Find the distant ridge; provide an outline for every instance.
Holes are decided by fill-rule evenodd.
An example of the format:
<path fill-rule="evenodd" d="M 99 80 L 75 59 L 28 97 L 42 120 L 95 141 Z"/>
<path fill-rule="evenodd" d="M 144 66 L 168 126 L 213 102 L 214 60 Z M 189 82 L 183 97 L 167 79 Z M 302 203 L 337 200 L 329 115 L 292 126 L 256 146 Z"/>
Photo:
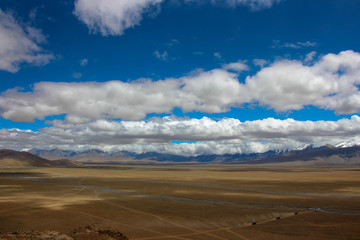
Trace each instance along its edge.
<path fill-rule="evenodd" d="M 309 147 L 302 150 L 296 150 L 290 151 L 284 154 L 268 158 L 251 161 L 246 161 L 242 163 L 253 164 L 276 163 L 301 162 L 308 162 L 312 161 L 318 164 L 339 165 L 360 165 L 360 146 L 344 147 L 335 147 L 331 145 L 326 145 L 321 147 L 315 148 Z"/>
<path fill-rule="evenodd" d="M 280 163 L 303 162 L 303 164 L 318 164 L 341 165 L 360 165 L 360 146 L 355 145 L 350 147 L 335 147 L 328 144 L 320 147 L 307 146 L 298 150 L 282 151 L 271 150 L 264 153 L 252 153 L 248 154 L 202 155 L 190 157 L 152 152 L 138 154 L 125 151 L 113 152 L 105 152 L 98 150 L 90 150 L 79 152 L 56 149 L 49 150 L 33 149 L 28 152 L 45 158 L 52 159 L 66 158 L 85 163 L 108 163 L 147 164 L 180 163 L 231 163 L 254 164 Z"/>
<path fill-rule="evenodd" d="M 0 166 L 3 167 L 24 166 L 45 167 L 75 167 L 80 165 L 82 164 L 69 160 L 48 160 L 44 158 L 34 155 L 28 152 L 21 152 L 8 149 L 4 149 L 0 150 Z"/>

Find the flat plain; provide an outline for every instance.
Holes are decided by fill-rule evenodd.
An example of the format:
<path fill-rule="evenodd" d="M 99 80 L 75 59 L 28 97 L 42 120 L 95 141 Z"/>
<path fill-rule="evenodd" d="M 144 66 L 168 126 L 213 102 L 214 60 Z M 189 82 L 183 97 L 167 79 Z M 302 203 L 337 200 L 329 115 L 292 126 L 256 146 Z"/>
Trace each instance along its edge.
<path fill-rule="evenodd" d="M 50 230 L 67 233 L 73 229 L 94 223 L 114 227 L 124 233 L 132 240 L 158 239 L 207 239 L 280 239 L 360 239 L 360 167 L 299 167 L 223 165 L 169 166 L 94 166 L 90 167 L 76 168 L 0 168 L 0 232 L 35 230 L 37 231 Z"/>

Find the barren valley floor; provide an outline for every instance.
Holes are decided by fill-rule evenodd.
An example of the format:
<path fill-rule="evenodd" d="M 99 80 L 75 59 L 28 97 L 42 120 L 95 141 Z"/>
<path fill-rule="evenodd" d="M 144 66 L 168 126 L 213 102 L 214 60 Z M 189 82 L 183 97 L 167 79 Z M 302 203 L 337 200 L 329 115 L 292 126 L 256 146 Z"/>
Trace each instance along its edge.
<path fill-rule="evenodd" d="M 6 232 L 22 230 L 51 230 L 67 233 L 75 228 L 95 223 L 117 228 L 133 240 L 158 239 L 168 240 L 175 239 L 211 240 L 216 239 L 285 239 L 360 239 L 360 168 L 282 167 L 224 165 L 201 166 L 102 166 L 86 168 L 6 168 L 0 170 L 0 232 Z"/>

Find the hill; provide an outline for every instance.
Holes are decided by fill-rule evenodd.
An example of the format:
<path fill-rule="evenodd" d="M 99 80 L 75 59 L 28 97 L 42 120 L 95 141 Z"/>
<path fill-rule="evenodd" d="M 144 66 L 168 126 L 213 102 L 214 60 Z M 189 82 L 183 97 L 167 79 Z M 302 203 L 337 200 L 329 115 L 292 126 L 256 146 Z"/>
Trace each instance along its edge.
<path fill-rule="evenodd" d="M 28 152 L 21 152 L 7 149 L 3 149 L 1 150 L 0 151 L 0 166 L 3 167 L 24 166 L 45 167 L 75 167 L 80 165 L 81 164 L 70 160 L 48 160 L 44 158 L 34 155 Z"/>

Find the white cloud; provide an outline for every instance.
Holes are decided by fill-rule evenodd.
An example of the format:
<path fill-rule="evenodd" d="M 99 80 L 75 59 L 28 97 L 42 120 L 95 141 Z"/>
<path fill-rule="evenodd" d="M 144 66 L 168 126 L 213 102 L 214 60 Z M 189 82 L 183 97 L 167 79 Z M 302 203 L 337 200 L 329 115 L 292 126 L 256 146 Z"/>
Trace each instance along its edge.
<path fill-rule="evenodd" d="M 197 75 L 184 78 L 184 84 L 180 90 L 178 95 L 183 95 L 184 96 L 179 105 L 185 112 L 196 111 L 215 113 L 224 112 L 228 111 L 230 106 L 236 106 L 249 100 L 249 97 L 243 85 L 239 83 L 236 74 L 220 69 L 216 69 L 208 72 L 202 72 Z"/>
<path fill-rule="evenodd" d="M 282 120 L 270 118 L 261 120 L 241 122 L 237 119 L 224 119 L 217 121 L 205 117 L 201 119 L 180 119 L 173 117 L 167 117 L 146 121 L 123 121 L 82 119 L 69 117 L 65 120 L 58 120 L 52 121 L 53 126 L 41 129 L 37 132 L 15 129 L 0 129 L 0 147 L 22 147 L 26 148 L 37 147 L 54 147 L 74 149 L 79 148 L 99 148 L 109 150 L 125 150 L 137 152 L 145 152 L 152 151 L 185 155 L 210 154 L 241 153 L 262 152 L 274 149 L 294 149 L 309 143 L 314 143 L 318 146 L 329 143 L 334 145 L 352 139 L 360 143 L 360 117 L 355 115 L 348 119 L 341 119 L 337 121 L 298 121 L 291 119 Z M 172 140 L 183 141 L 190 141 L 195 143 L 170 144 Z"/>
<path fill-rule="evenodd" d="M 269 63 L 267 62 L 269 61 L 262 59 L 254 59 L 253 61 L 254 65 L 259 66 L 262 68 Z"/>
<path fill-rule="evenodd" d="M 275 40 L 274 39 L 272 48 L 290 48 L 297 49 L 309 47 L 313 47 L 317 45 L 317 44 L 318 43 L 309 41 L 303 42 L 290 43 L 288 42 L 282 43 L 282 42 L 278 40 Z"/>
<path fill-rule="evenodd" d="M 244 71 L 249 70 L 249 66 L 244 63 L 247 61 L 240 61 L 240 60 L 237 62 L 235 62 L 223 65 L 223 68 L 227 70 L 231 70 L 235 71 L 240 72 Z"/>
<path fill-rule="evenodd" d="M 271 7 L 275 4 L 278 3 L 283 0 L 224 0 L 211 0 L 212 3 L 219 3 L 224 4 L 224 3 L 230 6 L 230 7 L 243 6 L 247 6 L 254 10 L 258 10 Z"/>
<path fill-rule="evenodd" d="M 153 53 L 156 58 L 160 60 L 165 61 L 168 59 L 168 53 L 169 52 L 165 51 L 162 53 L 157 50 Z"/>
<path fill-rule="evenodd" d="M 360 108 L 360 94 L 358 86 L 360 82 L 360 54 L 352 51 L 344 51 L 337 54 L 328 54 L 324 56 L 317 62 L 310 66 L 306 65 L 299 61 L 284 60 L 276 62 L 268 67 L 262 69 L 256 75 L 247 77 L 246 82 L 246 86 L 250 93 L 254 101 L 279 111 L 298 110 L 303 108 L 304 106 L 311 105 L 325 109 L 334 110 L 340 114 L 349 114 L 359 112 Z"/>
<path fill-rule="evenodd" d="M 220 58 L 218 59 L 222 58 L 221 54 L 219 52 L 215 52 L 213 55 L 215 56 L 213 57 Z"/>
<path fill-rule="evenodd" d="M 20 69 L 21 64 L 27 63 L 27 64 L 39 66 L 47 64 L 54 58 L 54 56 L 39 46 L 39 44 L 45 43 L 46 39 L 39 29 L 34 28 L 25 24 L 22 24 L 17 21 L 11 13 L 3 12 L 0 8 L 0 70 L 3 70 L 15 73 Z"/>
<path fill-rule="evenodd" d="M 81 59 L 80 62 L 80 66 L 86 66 L 88 63 L 88 59 L 84 58 L 86 59 Z"/>
<path fill-rule="evenodd" d="M 161 3 L 166 2 L 162 0 L 100 0 L 76 0 L 74 13 L 78 18 L 80 20 L 86 24 L 92 33 L 99 33 L 104 36 L 113 35 L 122 35 L 126 29 L 134 27 L 140 24 L 144 14 L 148 13 L 152 15 L 159 13 Z M 197 0 L 173 0 L 171 5 L 176 6 L 182 3 L 197 3 L 201 4 L 205 2 L 209 2 L 216 5 L 219 4 L 231 7 L 243 6 L 247 6 L 254 10 L 258 10 L 271 7 L 276 3 L 278 3 L 283 0 L 225 0 L 227 1 L 219 0 L 209 0 L 205 1 Z M 176 42 L 172 42 L 172 44 L 176 44 Z"/>
<path fill-rule="evenodd" d="M 180 44 L 180 41 L 176 39 L 171 39 L 169 43 L 167 45 L 170 47 L 172 47 L 176 45 Z"/>
<path fill-rule="evenodd" d="M 96 33 L 100 33 L 104 36 L 113 35 L 122 35 L 127 28 L 131 28 L 137 25 L 139 25 L 142 19 L 142 15 L 160 4 L 164 0 L 100 0 L 76 0 L 74 14 L 87 25 L 91 32 Z"/>
<path fill-rule="evenodd" d="M 306 63 L 312 62 L 317 54 L 317 52 L 315 51 L 311 51 L 313 52 L 308 53 L 305 58 L 304 61 Z"/>
<path fill-rule="evenodd" d="M 221 69 L 217 69 L 207 72 L 200 72 L 196 74 L 178 79 L 168 79 L 157 81 L 153 81 L 145 79 L 127 83 L 119 81 L 113 81 L 101 83 L 91 82 L 72 83 L 50 82 L 35 83 L 33 92 L 22 92 L 17 89 L 8 90 L 0 96 L 1 117 L 17 121 L 31 121 L 36 118 L 41 119 L 46 116 L 62 114 L 70 114 L 92 118 L 121 118 L 129 120 L 138 120 L 144 118 L 149 113 L 165 113 L 170 112 L 176 106 L 181 108 L 185 111 L 220 112 L 227 111 L 229 106 L 234 104 L 234 98 L 242 102 L 246 101 L 246 94 L 237 79 L 237 75 Z"/>
<path fill-rule="evenodd" d="M 307 41 L 305 42 L 299 42 L 295 43 L 299 46 L 306 47 L 313 47 L 317 45 L 317 43 L 315 42 Z"/>
<path fill-rule="evenodd" d="M 179 107 L 185 112 L 197 111 L 211 113 L 227 112 L 230 107 L 239 107 L 245 103 L 258 103 L 263 106 L 274 109 L 279 112 L 298 110 L 310 105 L 321 108 L 335 111 L 340 114 L 352 114 L 360 111 L 360 94 L 358 86 L 360 82 L 360 54 L 352 51 L 345 51 L 338 54 L 327 54 L 311 65 L 305 64 L 297 60 L 281 60 L 263 68 L 254 75 L 246 77 L 245 84 L 238 81 L 239 73 L 234 72 L 223 69 L 216 69 L 209 71 L 198 71 L 188 76 L 155 81 L 148 79 L 141 79 L 132 82 L 112 81 L 99 83 L 95 82 L 68 83 L 60 82 L 45 82 L 35 83 L 33 91 L 29 92 L 24 92 L 17 89 L 11 89 L 2 93 L 0 99 L 1 117 L 15 121 L 31 121 L 35 119 L 42 119 L 47 116 L 66 114 L 95 119 L 108 118 L 121 118 L 125 120 L 139 120 L 145 118 L 148 113 L 171 113 L 174 107 Z M 239 69 L 245 67 L 238 63 L 227 65 Z"/>

